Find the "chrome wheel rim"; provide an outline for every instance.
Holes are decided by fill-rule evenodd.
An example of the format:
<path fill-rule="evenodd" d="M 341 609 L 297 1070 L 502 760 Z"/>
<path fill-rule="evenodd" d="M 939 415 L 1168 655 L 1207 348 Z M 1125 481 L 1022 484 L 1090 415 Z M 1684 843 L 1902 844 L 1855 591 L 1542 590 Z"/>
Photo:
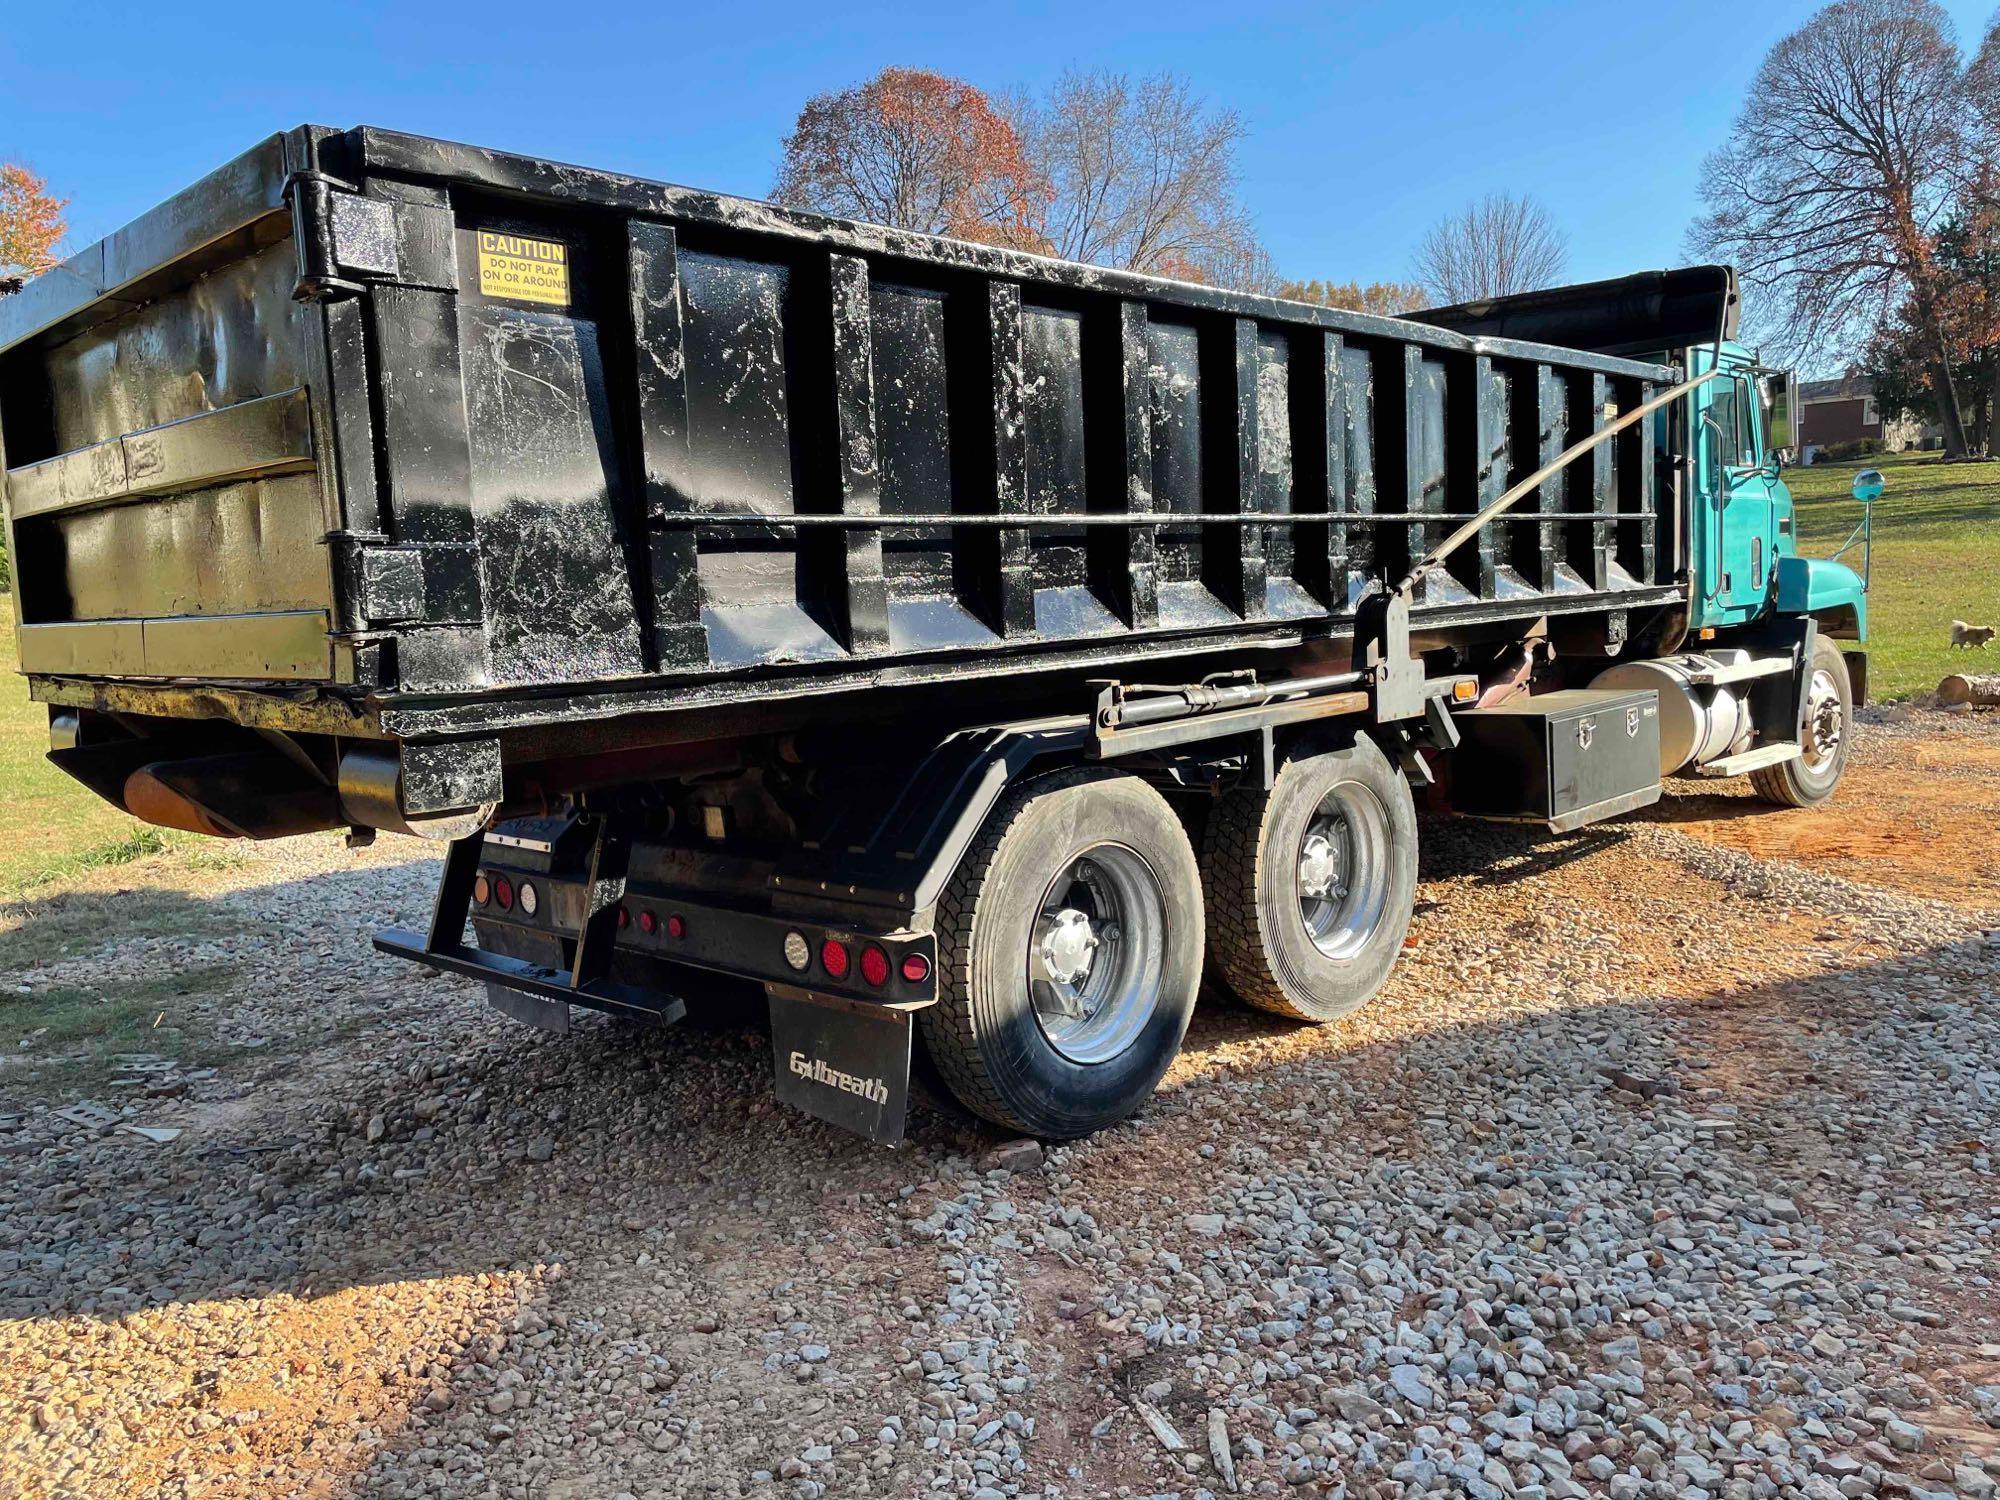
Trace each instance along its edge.
<path fill-rule="evenodd" d="M 1109 842 L 1086 849 L 1065 866 L 1047 886 L 1029 934 L 1026 972 L 1035 1016 L 1052 1048 L 1079 1065 L 1101 1063 L 1121 1054 L 1136 1039 L 1156 1009 L 1163 982 L 1166 926 L 1164 894 L 1151 868 L 1136 851 Z"/>
<path fill-rule="evenodd" d="M 1384 805 L 1371 789 L 1356 782 L 1345 782 L 1328 789 L 1308 819 L 1294 859 L 1295 891 L 1300 918 L 1309 940 L 1329 960 L 1352 959 L 1368 944 L 1386 915 L 1388 899 L 1389 818 Z"/>
<path fill-rule="evenodd" d="M 1824 770 L 1835 758 L 1845 733 L 1845 724 L 1838 690 L 1831 673 L 1822 668 L 1814 671 L 1809 683 L 1804 707 L 1801 740 L 1801 757 L 1808 768 L 1816 772 Z"/>

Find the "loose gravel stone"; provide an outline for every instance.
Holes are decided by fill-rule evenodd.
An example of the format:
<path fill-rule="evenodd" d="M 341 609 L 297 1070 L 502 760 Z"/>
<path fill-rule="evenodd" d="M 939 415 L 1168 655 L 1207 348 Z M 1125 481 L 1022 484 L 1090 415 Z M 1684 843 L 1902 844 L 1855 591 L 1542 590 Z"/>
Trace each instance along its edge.
<path fill-rule="evenodd" d="M 1740 783 L 1676 785 L 1651 819 L 1560 836 L 1427 819 L 1412 947 L 1381 1000 L 1334 1027 L 1298 1028 L 1208 997 L 1159 1096 L 1139 1119 L 1080 1143 L 1011 1142 L 920 1112 L 905 1147 L 884 1152 L 772 1105 L 767 1042 L 720 991 L 694 1026 L 652 1032 L 581 1015 L 566 1036 L 521 1029 L 489 1012 L 476 988 L 373 955 L 370 930 L 422 921 L 437 867 L 429 850 L 388 840 L 361 854 L 321 838 L 94 872 L 0 923 L 54 922 L 50 902 L 102 904 L 101 931 L 0 976 L 3 994 L 184 978 L 174 1017 L 215 1037 L 212 1056 L 163 1097 L 79 1083 L 81 1060 L 0 1068 L 0 1493 L 272 1496 L 340 1486 L 373 1496 L 827 1496 L 1464 1495 L 1516 1500 L 1991 1495 L 2000 1472 L 2000 1183 L 2000 914 L 1993 839 L 1959 838 L 1957 884 L 1878 827 L 1891 794 L 1988 807 L 2000 770 L 1996 715 L 1908 712 L 1859 740 L 1852 792 L 1821 812 L 1757 809 Z M 83 1097 L 182 1136 L 163 1145 L 53 1117 Z"/>

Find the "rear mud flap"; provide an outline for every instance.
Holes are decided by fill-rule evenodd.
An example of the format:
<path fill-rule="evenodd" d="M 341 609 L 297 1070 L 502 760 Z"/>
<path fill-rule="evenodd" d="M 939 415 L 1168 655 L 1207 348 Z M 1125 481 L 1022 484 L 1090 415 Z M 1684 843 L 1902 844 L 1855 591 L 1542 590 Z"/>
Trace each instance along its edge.
<path fill-rule="evenodd" d="M 775 1092 L 783 1103 L 880 1144 L 895 1144 L 903 1138 L 908 1105 L 912 1035 L 912 1007 L 849 1001 L 770 984 L 767 988 L 774 1053 Z"/>
<path fill-rule="evenodd" d="M 567 1033 L 570 1029 L 572 1007 L 568 1004 L 539 997 L 489 980 L 486 985 L 488 1002 L 495 1010 L 515 1021 L 557 1034 Z"/>

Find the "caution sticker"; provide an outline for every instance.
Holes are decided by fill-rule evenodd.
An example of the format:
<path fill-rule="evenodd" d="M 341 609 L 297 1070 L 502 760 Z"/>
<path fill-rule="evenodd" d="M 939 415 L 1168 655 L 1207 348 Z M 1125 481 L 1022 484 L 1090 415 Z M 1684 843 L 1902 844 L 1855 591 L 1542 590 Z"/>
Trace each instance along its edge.
<path fill-rule="evenodd" d="M 567 248 L 564 244 L 500 232 L 480 231 L 477 235 L 480 290 L 484 295 L 565 308 L 571 302 Z"/>

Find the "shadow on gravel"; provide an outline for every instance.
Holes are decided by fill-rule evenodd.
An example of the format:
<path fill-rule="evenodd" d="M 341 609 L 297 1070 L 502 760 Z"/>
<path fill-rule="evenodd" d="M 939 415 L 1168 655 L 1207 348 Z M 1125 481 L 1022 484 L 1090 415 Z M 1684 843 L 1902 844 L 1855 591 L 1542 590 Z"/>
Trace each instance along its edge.
<path fill-rule="evenodd" d="M 56 891 L 0 900 L 0 975 L 25 974 L 142 939 L 171 938 L 181 942 L 265 937 L 274 944 L 297 943 L 302 933 L 326 923 L 330 914 L 352 912 L 357 926 L 408 924 L 426 915 L 437 858 L 422 849 L 400 863 L 379 861 L 288 880 L 256 882 L 195 896 L 162 883 L 139 883 L 121 889 Z M 357 957 L 369 954 L 364 939 L 357 941 Z"/>
<path fill-rule="evenodd" d="M 358 1039 L 339 1038 L 309 1062 L 326 1087 L 316 1112 L 264 1113 L 252 1089 L 175 1145 L 0 1136 L 0 1318 L 119 1314 L 171 1302 L 289 1292 L 309 1295 L 366 1282 L 499 1270 L 560 1252 L 533 1209 L 574 1190 L 610 1216 L 620 1195 L 712 1221 L 686 1223 L 687 1236 L 761 1236 L 788 1213 L 817 1213 L 826 1198 L 908 1179 L 946 1156 L 980 1150 L 1005 1134 L 956 1111 L 914 1106 L 906 1145 L 887 1152 L 778 1106 L 772 1097 L 768 1045 L 754 996 L 718 990 L 702 1024 L 660 1029 L 585 1015 L 567 1036 L 545 1036 L 492 1015 L 472 985 L 411 975 L 399 983 L 421 989 L 421 1050 L 403 1047 L 392 1071 Z M 1863 1018 L 1912 977 L 1980 960 L 1977 940 L 1916 955 L 1683 1001 L 1634 998 L 1652 1013 L 1827 1018 L 1829 981 L 1844 985 Z M 1510 1026 L 1448 1026 L 1389 1042 L 1343 1043 L 1338 1027 L 1319 1033 L 1325 1044 L 1269 1065 L 1280 1072 L 1361 1066 L 1416 1080 L 1462 1068 L 1466 1051 L 1506 1056 Z M 1234 1045 L 1316 1034 L 1205 988 L 1183 1051 L 1223 1058 Z M 1196 1079 L 1105 1139 L 1146 1136 L 1151 1121 L 1215 1081 Z M 1582 858 L 1590 851 L 1561 839 L 1522 850 L 1523 860 Z M 1598 1086 L 1580 1065 L 1577 1085 Z"/>
<path fill-rule="evenodd" d="M 373 926 L 411 921 L 428 895 L 430 861 L 378 864 L 197 896 L 159 884 L 104 891 L 62 892 L 0 904 L 0 1116 L 36 1119 L 39 1110 L 89 1099 L 115 1107 L 136 1099 L 179 1099 L 185 1090 L 160 1087 L 165 1075 L 220 1067 L 230 1084 L 253 1088 L 297 1054 L 380 1019 L 389 1009 L 378 998 L 388 976 L 405 981 L 411 972 L 371 952 L 366 936 Z M 0 1161 L 32 1152 L 35 1142 L 0 1129 Z M 147 1059 L 158 1065 L 160 1078 L 147 1074 Z"/>
<path fill-rule="evenodd" d="M 639 1252 L 694 1267 L 714 1310 L 749 1323 L 779 1278 L 824 1276 L 814 1257 L 879 1242 L 894 1230 L 897 1188 L 954 1172 L 999 1133 L 919 1109 L 904 1147 L 885 1152 L 775 1105 L 767 1042 L 753 1024 L 650 1029 L 590 1018 L 564 1036 L 546 1036 L 493 1017 L 471 984 L 423 977 L 306 915 L 338 908 L 360 927 L 412 917 L 367 900 L 380 890 L 396 905 L 427 897 L 428 872 L 390 887 L 391 872 L 363 870 L 314 877 L 249 895 L 278 948 L 265 972 L 282 980 L 284 933 L 303 930 L 317 951 L 344 942 L 388 999 L 369 1028 L 300 1059 L 315 1088 L 245 1095 L 211 1111 L 177 1144 L 0 1135 L 0 1321 L 0 1335 L 47 1361 L 152 1333 L 159 1310 L 206 1303 L 192 1321 L 263 1318 L 251 1299 L 283 1298 L 291 1316 L 362 1328 L 352 1294 L 373 1287 L 397 1313 L 342 1355 L 348 1374 L 366 1373 L 390 1429 L 410 1421 L 438 1368 L 477 1390 L 473 1342 L 508 1326 L 517 1306 L 589 1305 L 622 1296 Z M 1634 1069 L 1670 1062 L 1687 1043 L 1679 1024 L 1695 1014 L 1755 1087 L 1758 1037 L 1842 1014 L 1863 1029 L 1899 1018 L 1894 997 L 1983 956 L 1970 941 L 1907 957 L 1668 1002 L 1641 988 L 1620 1001 L 1497 1024 L 1433 1024 L 1386 1041 L 1375 1031 L 1328 1028 L 1311 1046 L 1262 1062 L 1257 1044 L 1287 1041 L 1304 1029 L 1206 994 L 1185 1042 L 1196 1071 L 1135 1121 L 1083 1145 L 1065 1162 L 1069 1193 L 1093 1195 L 1106 1234 L 1120 1233 L 1132 1179 L 1197 1182 L 1207 1170 L 1192 1119 L 1238 1078 L 1248 1128 L 1271 1087 L 1357 1126 L 1358 1150 L 1388 1161 L 1426 1150 L 1424 1112 L 1475 1089 L 1530 1111 L 1679 1108 L 1610 1092 L 1596 1071 L 1606 1011 L 1625 1017 Z M 1424 876 L 1510 883 L 1590 857 L 1631 837 L 1617 828 L 1560 836 L 1456 823 L 1425 828 Z M 462 1306 L 455 1332 L 442 1332 L 422 1287 Z M 307 1015 L 318 1001 L 309 981 L 279 999 Z M 558 1260 L 583 1287 L 566 1293 L 542 1269 Z M 1788 1086 L 1845 1090 L 1853 1080 L 1791 1079 Z M 921 1246 L 893 1252 L 919 1268 L 935 1257 Z M 102 1379 L 114 1393 L 129 1379 L 112 1359 Z M 1838 1144 L 1841 1151 L 1885 1150 L 1874 1139 Z M 186 913 L 213 916 L 216 903 L 184 901 Z M 1723 1138 L 1718 1153 L 1751 1149 Z"/>
<path fill-rule="evenodd" d="M 659 1028 L 578 1012 L 568 1035 L 544 1035 L 492 1013 L 478 988 L 371 952 L 367 929 L 420 921 L 432 874 L 428 865 L 337 871 L 202 900 L 162 891 L 38 903 L 12 938 L 76 957 L 129 926 L 141 897 L 146 930 L 168 938 L 204 932 L 252 957 L 221 1009 L 248 1004 L 271 1014 L 274 1046 L 221 1063 L 235 1097 L 196 1104 L 189 1133 L 168 1146 L 112 1134 L 93 1142 L 62 1126 L 0 1135 L 0 1318 L 114 1316 L 171 1303 L 337 1289 L 533 1264 L 562 1250 L 533 1211 L 581 1184 L 597 1200 L 625 1192 L 697 1221 L 692 1234 L 758 1239 L 786 1212 L 818 1213 L 822 1197 L 909 1178 L 923 1163 L 982 1150 L 1007 1135 L 962 1111 L 919 1070 L 907 1144 L 886 1152 L 776 1104 L 760 994 L 717 980 L 679 1027 Z M 1518 826 L 1425 821 L 1421 877 L 1513 884 L 1615 847 L 1630 835 L 1613 827 L 1554 836 Z M 1183 1050 L 1196 1055 L 1313 1034 L 1206 985 Z M 1366 1056 L 1422 1077 L 1430 1052 L 1454 1042 L 1421 1035 L 1404 1047 L 1344 1045 L 1337 1030 L 1292 1066 L 1332 1066 Z M 330 1009 L 311 986 L 331 966 L 355 993 Z M 0 1045 L 17 1047 L 7 996 L 0 993 Z M 1164 1098 L 1127 1130 L 1144 1134 L 1150 1114 L 1179 1105 Z M 302 942 L 318 961 L 297 971 L 291 953 Z"/>
<path fill-rule="evenodd" d="M 232 914 L 219 910 L 216 902 L 191 897 L 171 889 L 146 887 L 108 892 L 67 892 L 0 902 L 0 973 L 24 973 L 54 965 L 136 937 L 167 935 L 191 940 L 229 931 L 234 925 Z M 4 1027 L 4 996 L 0 996 L 0 1027 Z"/>
<path fill-rule="evenodd" d="M 1716 792 L 1669 793 L 1657 803 L 1634 814 L 1635 820 L 1666 825 L 1694 822 L 1713 822 L 1755 818 L 1770 818 L 1786 811 L 1753 795 Z"/>
<path fill-rule="evenodd" d="M 1419 880 L 1466 878 L 1483 887 L 1506 887 L 1540 876 L 1623 845 L 1632 837 L 1630 831 L 1613 824 L 1595 825 L 1563 834 L 1552 834 L 1539 825 L 1489 823 L 1439 816 L 1424 816 L 1419 822 Z"/>

